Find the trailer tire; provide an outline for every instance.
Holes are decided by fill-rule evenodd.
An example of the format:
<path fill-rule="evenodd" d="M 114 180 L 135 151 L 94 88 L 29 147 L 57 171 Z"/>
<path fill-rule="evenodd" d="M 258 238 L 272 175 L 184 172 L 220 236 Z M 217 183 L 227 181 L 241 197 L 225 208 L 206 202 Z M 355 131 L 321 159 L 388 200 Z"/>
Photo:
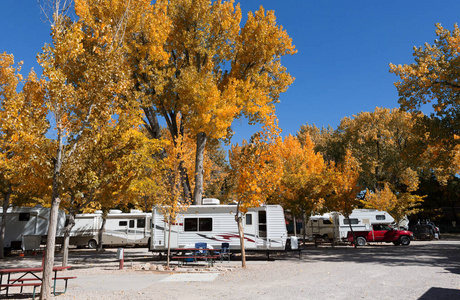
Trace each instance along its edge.
<path fill-rule="evenodd" d="M 402 236 L 401 235 L 400 240 L 401 245 L 406 246 L 410 244 L 410 238 L 407 236 Z"/>
<path fill-rule="evenodd" d="M 88 248 L 91 249 L 96 249 L 98 245 L 97 241 L 93 239 L 91 239 L 88 243 Z"/>
<path fill-rule="evenodd" d="M 365 246 L 367 241 L 366 240 L 364 237 L 360 236 L 356 238 L 356 244 L 359 246 Z"/>

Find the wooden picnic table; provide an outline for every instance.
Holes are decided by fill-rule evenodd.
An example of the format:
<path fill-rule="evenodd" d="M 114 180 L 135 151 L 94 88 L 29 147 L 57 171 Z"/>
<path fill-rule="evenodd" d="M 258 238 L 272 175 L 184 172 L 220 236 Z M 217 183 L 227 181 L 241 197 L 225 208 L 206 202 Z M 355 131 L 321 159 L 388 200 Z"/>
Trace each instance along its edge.
<path fill-rule="evenodd" d="M 35 300 L 35 293 L 37 287 L 42 285 L 42 277 L 43 267 L 36 267 L 32 268 L 8 268 L 0 269 L 0 294 L 4 289 L 6 293 L 6 297 L 8 297 L 9 288 L 14 287 L 21 287 L 20 294 L 23 290 L 23 287 L 28 286 L 33 287 L 33 297 Z M 67 289 L 67 283 L 69 279 L 73 279 L 77 277 L 58 277 L 58 272 L 63 270 L 70 269 L 72 266 L 53 266 L 54 277 L 52 278 L 54 283 L 53 288 L 53 294 L 56 295 L 65 293 Z M 56 284 L 57 280 L 65 280 L 65 288 L 63 292 L 56 292 Z M 21 274 L 16 278 L 11 278 L 11 274 Z M 3 281 L 5 276 L 6 278 L 5 282 Z"/>
<path fill-rule="evenodd" d="M 179 264 L 180 265 L 187 262 L 187 259 L 194 259 L 192 260 L 196 261 L 199 259 L 205 259 L 209 266 L 213 266 L 216 259 L 220 258 L 220 254 L 217 254 L 214 252 L 218 252 L 220 253 L 220 249 L 216 248 L 178 248 L 173 250 L 173 251 L 177 253 L 184 252 L 193 252 L 193 254 L 189 255 L 186 254 L 178 255 L 177 254 L 172 256 L 171 259 L 175 259 L 178 260 Z"/>

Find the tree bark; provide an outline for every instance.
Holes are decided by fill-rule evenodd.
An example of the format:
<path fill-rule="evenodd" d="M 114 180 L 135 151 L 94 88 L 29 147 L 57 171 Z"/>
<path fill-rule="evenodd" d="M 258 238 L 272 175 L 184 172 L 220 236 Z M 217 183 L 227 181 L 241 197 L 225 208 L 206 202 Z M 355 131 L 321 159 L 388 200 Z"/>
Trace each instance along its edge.
<path fill-rule="evenodd" d="M 100 230 L 99 228 L 98 237 L 98 242 L 97 251 L 102 251 L 103 249 L 103 245 L 102 241 L 103 237 L 103 231 L 104 233 L 107 217 L 108 210 L 104 209 L 101 217 L 102 217 L 102 222 Z"/>
<path fill-rule="evenodd" d="M 193 205 L 201 205 L 202 203 L 203 190 L 204 158 L 204 152 L 207 139 L 206 133 L 202 132 L 197 134 L 196 141 L 196 149 L 195 172 L 195 185 L 193 199 Z"/>
<path fill-rule="evenodd" d="M 51 279 L 53 274 L 54 258 L 54 253 L 57 223 L 58 213 L 60 200 L 59 196 L 52 201 L 52 203 L 49 220 L 48 234 L 47 238 L 45 259 L 43 272 L 42 279 L 42 286 L 40 299 L 42 300 L 50 298 L 51 292 Z"/>
<path fill-rule="evenodd" d="M 4 195 L 4 199 L 2 209 L 3 207 L 2 215 L 2 219 L 0 231 L 0 259 L 4 259 L 5 258 L 4 253 L 4 241 L 6 229 L 6 221 L 7 211 L 9 204 L 11 192 L 11 188 L 10 186 Z"/>
<path fill-rule="evenodd" d="M 240 202 L 239 200 L 236 208 L 235 219 L 236 223 L 237 221 L 239 235 L 240 239 L 241 254 L 242 260 L 242 268 L 246 268 L 245 245 L 244 247 L 244 229 L 242 223 L 242 217 L 240 216 L 240 212 L 239 208 L 240 206 Z"/>
<path fill-rule="evenodd" d="M 167 266 L 169 269 L 170 261 L 170 248 L 171 232 L 172 220 L 170 216 L 169 215 L 168 222 L 168 242 L 167 259 Z"/>
<path fill-rule="evenodd" d="M 238 216 L 238 211 L 237 214 L 235 217 L 238 224 L 238 229 L 239 233 L 241 250 L 242 268 L 246 268 L 245 245 L 244 247 L 244 229 L 242 223 L 242 217 Z"/>
<path fill-rule="evenodd" d="M 60 173 L 62 165 L 63 149 L 63 142 L 62 133 L 58 128 L 58 148 L 54 165 L 52 189 L 52 198 L 49 222 L 44 265 L 42 277 L 42 284 L 40 296 L 40 300 L 49 299 L 51 294 L 51 281 L 53 273 L 55 240 L 56 236 L 57 220 L 60 201 L 59 193 L 60 183 Z"/>
<path fill-rule="evenodd" d="M 62 266 L 67 266 L 68 264 L 69 243 L 70 241 L 70 233 L 75 224 L 75 214 L 71 213 L 67 216 L 69 216 L 69 220 L 64 232 L 63 247 L 63 251 Z"/>
<path fill-rule="evenodd" d="M 348 220 L 349 226 L 351 233 L 352 237 L 353 235 L 353 240 L 354 248 L 357 248 L 356 237 L 354 232 L 353 229 L 349 215 L 346 215 L 346 219 Z"/>

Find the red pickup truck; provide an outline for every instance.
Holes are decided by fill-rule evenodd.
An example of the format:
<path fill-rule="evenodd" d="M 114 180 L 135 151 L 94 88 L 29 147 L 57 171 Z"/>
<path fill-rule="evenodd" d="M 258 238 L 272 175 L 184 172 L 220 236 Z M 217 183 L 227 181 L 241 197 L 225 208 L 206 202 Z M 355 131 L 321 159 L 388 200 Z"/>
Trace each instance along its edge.
<path fill-rule="evenodd" d="M 393 242 L 394 245 L 409 245 L 411 240 L 413 238 L 413 234 L 411 231 L 403 230 L 397 230 L 392 228 L 385 224 L 374 224 L 371 231 L 356 231 L 354 232 L 356 239 L 356 245 L 360 246 L 364 246 L 368 242 Z M 353 236 L 349 230 L 348 235 L 348 241 L 354 245 Z"/>

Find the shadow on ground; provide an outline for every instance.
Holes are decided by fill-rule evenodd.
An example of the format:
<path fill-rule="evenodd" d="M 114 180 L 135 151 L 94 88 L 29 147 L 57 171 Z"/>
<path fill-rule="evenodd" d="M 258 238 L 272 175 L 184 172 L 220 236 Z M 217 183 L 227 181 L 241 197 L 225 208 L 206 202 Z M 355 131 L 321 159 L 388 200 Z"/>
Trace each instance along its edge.
<path fill-rule="evenodd" d="M 430 300 L 434 299 L 441 300 L 445 300 L 460 299 L 460 290 L 456 289 L 451 289 L 435 287 L 431 287 L 426 293 L 421 296 L 418 300 Z"/>

